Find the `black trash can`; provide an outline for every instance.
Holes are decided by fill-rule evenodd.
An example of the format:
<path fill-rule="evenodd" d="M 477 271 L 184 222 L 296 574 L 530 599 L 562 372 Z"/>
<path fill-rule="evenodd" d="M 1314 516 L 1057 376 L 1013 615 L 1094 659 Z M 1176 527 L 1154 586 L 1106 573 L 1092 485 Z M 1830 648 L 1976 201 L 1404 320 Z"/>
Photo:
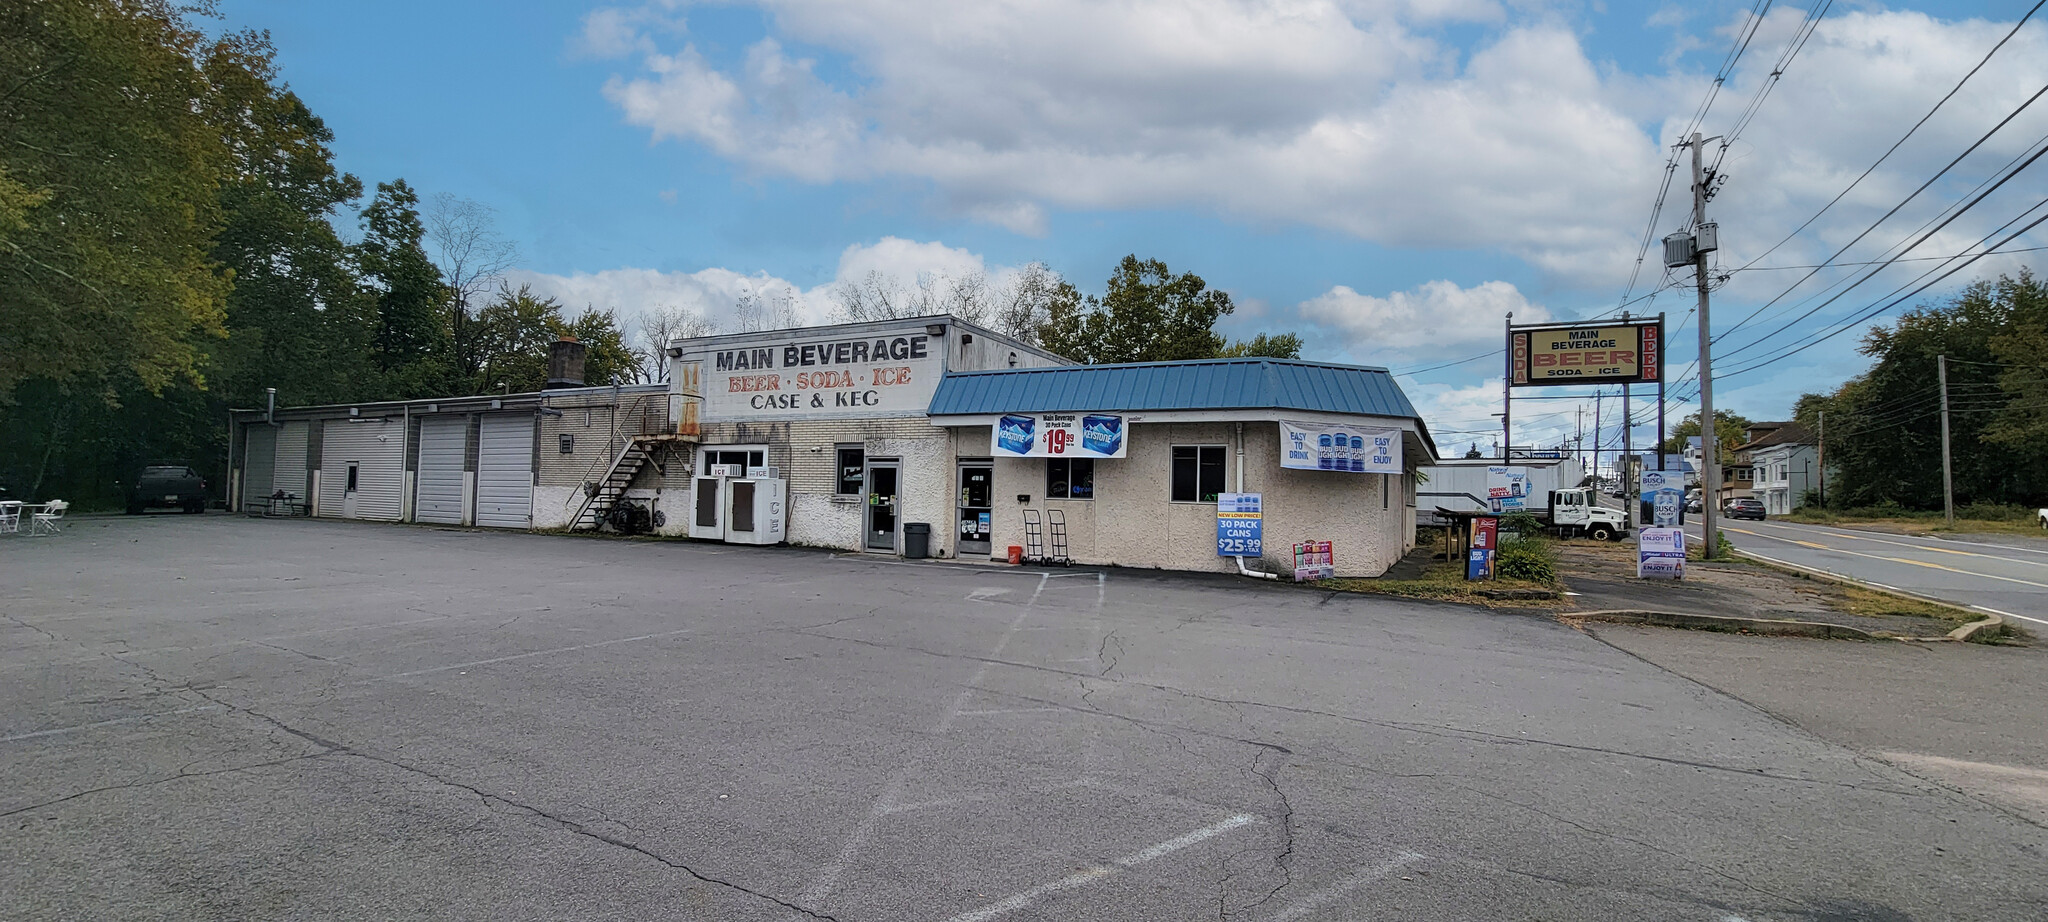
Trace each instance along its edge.
<path fill-rule="evenodd" d="M 905 557 L 913 559 L 930 558 L 930 545 L 931 527 L 929 523 L 907 522 L 903 525 L 904 533 Z"/>

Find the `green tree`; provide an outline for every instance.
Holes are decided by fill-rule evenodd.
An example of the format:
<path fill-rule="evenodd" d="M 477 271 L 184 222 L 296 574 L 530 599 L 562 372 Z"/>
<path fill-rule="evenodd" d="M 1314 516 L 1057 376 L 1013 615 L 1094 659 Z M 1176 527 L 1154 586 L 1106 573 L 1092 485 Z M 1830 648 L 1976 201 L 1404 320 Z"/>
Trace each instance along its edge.
<path fill-rule="evenodd" d="M 554 300 L 535 296 L 527 285 L 515 290 L 501 284 L 498 294 L 477 313 L 475 344 L 480 369 L 478 381 L 481 391 L 489 393 L 511 393 L 541 390 L 547 378 L 548 347 L 564 329 L 558 305 Z"/>
<path fill-rule="evenodd" d="M 363 238 L 352 250 L 363 280 L 374 294 L 377 322 L 374 346 L 383 381 L 384 396 L 391 398 L 425 397 L 445 392 L 455 381 L 448 313 L 449 293 L 423 247 L 424 232 L 416 194 L 402 179 L 378 185 L 372 204 L 362 213 Z"/>
<path fill-rule="evenodd" d="M 1752 422 L 1745 417 L 1727 410 L 1715 410 L 1716 430 L 1719 437 L 1718 444 L 1724 453 L 1720 456 L 1725 464 L 1727 457 L 1726 452 L 1747 441 L 1746 431 Z M 1668 453 L 1683 453 L 1688 439 L 1701 434 L 1700 414 L 1696 412 L 1689 415 L 1671 430 L 1664 443 L 1664 451 Z"/>
<path fill-rule="evenodd" d="M 2011 397 L 2030 393 L 2024 363 L 2038 365 L 2037 345 L 2048 340 L 2041 323 L 2041 287 L 2024 274 L 2020 278 L 1977 282 L 1948 302 L 1922 306 L 1901 316 L 1892 326 L 1875 328 L 1867 335 L 1861 350 L 1874 360 L 1870 369 L 1824 397 L 1800 400 L 1802 412 L 1827 411 L 1827 460 L 1830 471 L 1841 476 L 1829 478 L 1829 503 L 1854 506 L 1894 503 L 1911 508 L 1938 509 L 1943 503 L 1937 358 L 1947 356 L 1954 488 L 1957 503 L 2027 501 L 2042 498 L 2048 472 L 2039 443 L 2029 441 L 2029 402 Z"/>
<path fill-rule="evenodd" d="M 640 350 L 630 345 L 625 334 L 620 328 L 614 310 L 587 309 L 573 319 L 561 319 L 558 311 L 555 328 L 558 334 L 572 337 L 586 346 L 584 381 L 590 386 L 631 384 L 638 382 L 644 362 Z"/>
<path fill-rule="evenodd" d="M 1237 341 L 1219 351 L 1218 357 L 1232 358 L 1239 357 L 1260 357 L 1297 359 L 1301 357 L 1302 339 L 1298 334 L 1286 333 L 1271 335 L 1261 333 L 1248 341 Z"/>
<path fill-rule="evenodd" d="M 333 166 L 332 133 L 276 75 L 270 43 L 261 36 L 237 34 L 222 39 L 203 66 L 214 89 L 206 114 L 226 132 L 233 168 L 219 190 L 224 223 L 213 244 L 214 258 L 233 272 L 235 285 L 227 300 L 228 339 L 221 351 L 214 391 L 235 407 L 261 405 L 264 387 L 277 387 L 283 400 L 301 405 L 381 397 L 371 355 L 377 330 L 376 305 L 358 285 L 346 248 L 331 223 L 338 209 L 361 196 L 362 182 Z"/>
<path fill-rule="evenodd" d="M 111 399 L 130 384 L 155 394 L 177 383 L 202 383 L 205 344 L 221 334 L 227 279 L 210 258 L 210 241 L 220 221 L 215 191 L 227 157 L 220 133 L 203 115 L 209 89 L 196 63 L 206 38 L 185 23 L 178 8 L 161 0 L 17 0 L 0 5 L 0 403 L 28 378 L 48 379 L 64 393 L 84 390 Z"/>
<path fill-rule="evenodd" d="M 1162 261 L 1124 257 L 1108 281 L 1103 297 L 1082 296 L 1063 280 L 1048 304 L 1047 320 L 1040 328 L 1040 344 L 1052 351 L 1090 364 L 1203 359 L 1219 356 L 1226 341 L 1212 329 L 1217 321 L 1235 309 L 1227 293 L 1209 289 L 1202 279 L 1192 273 L 1174 275 Z"/>

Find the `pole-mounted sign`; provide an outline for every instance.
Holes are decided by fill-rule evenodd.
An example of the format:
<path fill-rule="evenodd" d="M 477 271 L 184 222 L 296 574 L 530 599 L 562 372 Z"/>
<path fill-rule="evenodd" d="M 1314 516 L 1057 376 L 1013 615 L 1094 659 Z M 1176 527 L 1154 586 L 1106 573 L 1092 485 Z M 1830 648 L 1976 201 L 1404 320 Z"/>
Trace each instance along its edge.
<path fill-rule="evenodd" d="M 1662 321 L 1643 322 L 1512 327 L 1510 331 L 1510 384 L 1515 387 L 1532 387 L 1644 382 L 1661 383 L 1663 362 Z"/>

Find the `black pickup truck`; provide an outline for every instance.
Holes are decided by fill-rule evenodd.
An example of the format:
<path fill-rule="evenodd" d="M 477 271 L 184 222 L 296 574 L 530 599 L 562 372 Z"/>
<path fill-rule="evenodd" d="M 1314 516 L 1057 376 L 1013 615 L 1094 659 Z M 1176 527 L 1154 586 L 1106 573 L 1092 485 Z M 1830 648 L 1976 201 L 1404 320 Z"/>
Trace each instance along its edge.
<path fill-rule="evenodd" d="M 188 466 L 145 466 L 127 490 L 126 507 L 127 514 L 139 514 L 151 507 L 170 507 L 181 508 L 188 513 L 203 513 L 207 498 L 207 484 L 200 475 Z"/>

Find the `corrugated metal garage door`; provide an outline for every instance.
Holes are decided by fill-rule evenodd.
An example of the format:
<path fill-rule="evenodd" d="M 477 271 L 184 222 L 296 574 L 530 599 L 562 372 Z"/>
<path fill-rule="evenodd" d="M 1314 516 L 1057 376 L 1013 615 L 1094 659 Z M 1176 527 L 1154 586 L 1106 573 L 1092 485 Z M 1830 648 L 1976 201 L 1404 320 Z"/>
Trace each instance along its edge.
<path fill-rule="evenodd" d="M 242 511 L 257 512 L 264 508 L 267 496 L 271 493 L 277 446 L 277 429 L 270 424 L 258 423 L 246 427 L 244 431 L 246 439 L 242 480 L 239 498 Z"/>
<path fill-rule="evenodd" d="M 535 417 L 531 414 L 484 414 L 480 427 L 476 487 L 475 525 L 489 527 L 530 528 L 533 487 L 533 448 Z"/>
<path fill-rule="evenodd" d="M 396 521 L 401 518 L 405 437 L 404 425 L 399 418 L 381 418 L 357 421 L 329 420 L 323 429 L 320 477 L 320 514 L 324 517 L 347 517 L 369 520 Z M 356 468 L 355 487 L 352 498 L 347 490 L 350 465 Z"/>
<path fill-rule="evenodd" d="M 416 496 L 415 522 L 461 525 L 463 505 L 463 471 L 469 419 L 465 416 L 432 416 L 421 419 Z"/>
<path fill-rule="evenodd" d="M 308 480 L 308 452 L 311 426 L 307 421 L 285 422 L 276 432 L 276 457 L 272 475 L 272 491 L 283 490 L 297 497 L 300 502 L 311 502 Z"/>

